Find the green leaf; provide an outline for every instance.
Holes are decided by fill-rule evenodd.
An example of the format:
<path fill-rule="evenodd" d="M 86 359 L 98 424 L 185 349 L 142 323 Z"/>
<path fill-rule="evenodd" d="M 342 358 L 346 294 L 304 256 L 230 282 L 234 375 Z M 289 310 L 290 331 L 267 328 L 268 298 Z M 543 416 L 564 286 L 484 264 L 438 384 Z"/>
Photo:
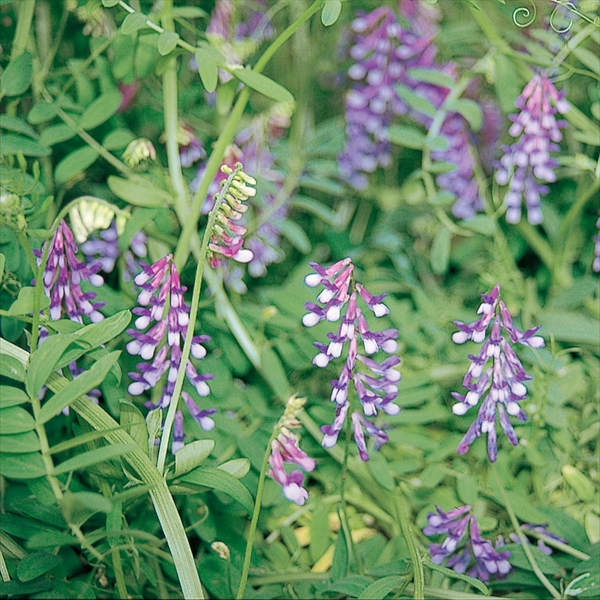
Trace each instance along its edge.
<path fill-rule="evenodd" d="M 452 204 L 456 201 L 456 196 L 452 193 L 445 190 L 441 190 L 431 198 L 429 200 L 430 203 L 435 205 L 442 206 L 447 206 Z"/>
<path fill-rule="evenodd" d="M 531 545 L 530 548 L 539 567 L 544 574 L 556 576 L 560 577 L 562 573 L 562 569 L 555 559 L 545 554 L 535 546 Z M 513 567 L 517 567 L 529 571 L 533 570 L 531 565 L 520 544 L 512 543 L 502 547 L 502 551 L 509 551 L 513 554 L 510 558 L 510 562 Z"/>
<path fill-rule="evenodd" d="M 91 147 L 85 146 L 74 151 L 61 160 L 57 166 L 54 174 L 57 183 L 65 183 L 85 170 L 95 162 L 99 155 L 97 151 Z"/>
<path fill-rule="evenodd" d="M 240 81 L 249 87 L 278 102 L 293 102 L 295 97 L 283 86 L 264 75 L 248 68 L 242 69 L 231 69 L 229 72 Z"/>
<path fill-rule="evenodd" d="M 5 254 L 1 253 L 0 254 L 0 281 L 2 281 L 4 273 L 5 268 L 6 258 Z"/>
<path fill-rule="evenodd" d="M 333 577 L 334 581 L 323 591 L 330 592 L 336 592 L 345 596 L 343 597 L 358 597 L 366 587 L 368 587 L 373 581 L 367 577 L 359 575 L 352 575 L 339 579 Z"/>
<path fill-rule="evenodd" d="M 56 362 L 64 351 L 73 340 L 73 335 L 53 335 L 46 339 L 43 343 L 31 356 L 25 379 L 26 390 L 30 397 L 37 395 L 41 388 L 45 383 L 51 372 L 55 370 Z"/>
<path fill-rule="evenodd" d="M 0 362 L 0 375 L 2 375 L 18 381 L 24 381 L 26 374 L 25 368 L 19 360 L 6 353 L 1 353 L 2 356 Z M 1 344 L 1 337 L 0 342 Z"/>
<path fill-rule="evenodd" d="M 449 110 L 457 112 L 465 118 L 469 124 L 471 129 L 472 130 L 477 132 L 481 129 L 483 118 L 482 112 L 478 103 L 468 99 L 460 99 L 451 103 L 448 107 Z"/>
<path fill-rule="evenodd" d="M 24 583 L 17 580 L 4 581 L 0 581 L 0 596 L 5 597 L 9 596 L 25 598 L 29 597 L 33 598 L 36 593 L 48 591 L 55 587 L 57 579 L 49 577 L 44 577 L 30 582 Z M 52 597 L 49 593 L 44 597 Z"/>
<path fill-rule="evenodd" d="M 78 546 L 80 543 L 75 537 L 68 534 L 57 531 L 49 531 L 47 532 L 43 532 L 37 533 L 30 537 L 27 542 L 27 547 L 31 549 L 38 548 L 60 546 Z"/>
<path fill-rule="evenodd" d="M 424 559 L 423 565 L 430 569 L 441 573 L 452 579 L 458 579 L 466 582 L 473 587 L 474 587 L 487 596 L 491 595 L 489 588 L 481 581 L 472 577 L 468 576 L 434 563 L 430 560 Z"/>
<path fill-rule="evenodd" d="M 164 207 L 168 206 L 172 203 L 172 199 L 168 192 L 154 186 L 137 183 L 121 178 L 114 176 L 109 176 L 107 182 L 110 189 L 115 195 L 133 205 L 149 207 Z"/>
<path fill-rule="evenodd" d="M 245 458 L 241 458 L 228 461 L 216 467 L 229 473 L 238 479 L 242 478 L 249 472 L 251 464 L 249 460 Z"/>
<path fill-rule="evenodd" d="M 303 228 L 294 221 L 289 220 L 285 220 L 280 223 L 280 229 L 284 237 L 299 251 L 304 254 L 308 254 L 312 249 L 310 240 Z"/>
<path fill-rule="evenodd" d="M 59 453 L 81 445 L 86 444 L 105 437 L 107 433 L 120 430 L 123 428 L 119 427 L 108 430 L 96 431 L 94 430 L 67 440 L 51 447 L 48 451 L 51 454 Z"/>
<path fill-rule="evenodd" d="M 597 348 L 598 342 L 598 321 L 583 314 L 571 312 L 554 312 L 546 311 L 539 316 L 539 322 L 543 327 L 541 334 L 548 340 L 552 334 L 558 341 L 580 344 L 590 344 Z"/>
<path fill-rule="evenodd" d="M 29 112 L 27 116 L 28 122 L 33 125 L 40 124 L 49 121 L 55 117 L 59 108 L 56 103 L 41 102 L 34 105 Z"/>
<path fill-rule="evenodd" d="M 508 114 L 515 111 L 515 101 L 521 91 L 520 81 L 514 65 L 511 60 L 502 54 L 495 54 L 495 86 L 497 98 L 504 113 Z"/>
<path fill-rule="evenodd" d="M 294 196 L 291 203 L 294 208 L 298 208 L 314 215 L 326 223 L 333 225 L 337 224 L 338 217 L 335 212 L 321 202 L 312 198 L 304 196 Z"/>
<path fill-rule="evenodd" d="M 7 96 L 16 96 L 24 93 L 29 88 L 32 74 L 32 55 L 28 52 L 24 52 L 8 64 L 2 75 L 0 85 L 0 91 Z"/>
<path fill-rule="evenodd" d="M 28 286 L 21 288 L 17 299 L 13 303 L 7 313 L 12 316 L 19 315 L 25 315 L 32 314 L 34 306 L 35 288 L 33 287 Z M 49 306 L 49 298 L 43 294 L 41 298 L 40 310 L 43 310 Z"/>
<path fill-rule="evenodd" d="M 386 459 L 381 453 L 375 452 L 371 452 L 371 457 L 368 463 L 368 469 L 371 474 L 377 483 L 387 490 L 393 491 L 395 484 L 394 476 Z"/>
<path fill-rule="evenodd" d="M 289 382 L 288 382 L 285 370 L 277 353 L 271 348 L 266 348 L 262 350 L 261 357 L 261 361 L 263 369 L 263 374 L 277 395 L 284 397 L 288 397 Z"/>
<path fill-rule="evenodd" d="M 83 129 L 88 130 L 97 127 L 106 121 L 116 113 L 122 101 L 123 96 L 119 90 L 115 89 L 102 94 L 87 106 L 78 123 Z"/>
<path fill-rule="evenodd" d="M 341 0 L 326 0 L 323 6 L 321 14 L 321 21 L 324 26 L 328 27 L 336 23 L 338 19 L 341 12 L 342 6 Z"/>
<path fill-rule="evenodd" d="M 6 129 L 17 133 L 21 133 L 35 139 L 39 138 L 37 132 L 27 123 L 22 119 L 18 117 L 10 115 L 2 114 L 0 117 L 0 128 Z"/>
<path fill-rule="evenodd" d="M 64 558 L 45 552 L 35 552 L 26 556 L 21 560 L 17 566 L 17 577 L 23 582 L 28 582 L 51 570 L 63 562 Z"/>
<path fill-rule="evenodd" d="M 138 449 L 137 444 L 116 444 L 99 448 L 76 456 L 65 461 L 54 468 L 53 474 L 57 475 L 84 468 L 94 465 L 98 463 L 107 461 L 132 451 Z"/>
<path fill-rule="evenodd" d="M 113 510 L 113 504 L 109 499 L 98 493 L 86 491 L 72 493 L 70 499 L 74 504 L 93 512 L 101 512 L 107 514 Z"/>
<path fill-rule="evenodd" d="M 23 390 L 12 386 L 0 385 L 0 408 L 6 408 L 29 402 L 29 398 Z"/>
<path fill-rule="evenodd" d="M 0 433 L 3 435 L 10 435 L 33 430 L 35 426 L 35 422 L 31 414 L 24 409 L 18 406 L 14 406 L 12 407 L 0 409 Z"/>
<path fill-rule="evenodd" d="M 43 424 L 60 412 L 81 396 L 100 385 L 112 367 L 118 359 L 121 353 L 120 351 L 114 351 L 96 361 L 88 372 L 86 371 L 77 377 L 64 388 L 53 396 L 50 400 L 45 401 L 41 409 L 37 419 L 38 424 Z"/>
<path fill-rule="evenodd" d="M 443 161 L 434 161 L 428 169 L 430 173 L 439 174 L 450 172 L 455 170 L 459 167 L 454 163 Z"/>
<path fill-rule="evenodd" d="M 421 131 L 414 127 L 393 125 L 388 128 L 388 138 L 391 143 L 401 146 L 419 150 L 423 148 L 425 140 L 425 136 Z"/>
<path fill-rule="evenodd" d="M 120 423 L 140 447 L 147 453 L 148 447 L 148 438 L 145 418 L 136 406 L 129 402 L 123 401 L 119 402 L 120 412 Z"/>
<path fill-rule="evenodd" d="M 46 472 L 42 458 L 39 452 L 17 454 L 0 453 L 0 475 L 10 478 L 19 479 L 33 479 L 46 476 Z"/>
<path fill-rule="evenodd" d="M 112 340 L 125 330 L 131 320 L 131 312 L 128 310 L 124 310 L 101 321 L 101 322 L 88 325 L 76 331 L 72 341 L 76 341 L 79 347 L 68 348 L 60 357 L 56 365 L 57 369 L 67 365 L 92 349 L 102 345 Z"/>
<path fill-rule="evenodd" d="M 318 561 L 330 545 L 328 516 L 329 512 L 329 505 L 322 503 L 317 503 L 315 508 L 312 513 L 310 529 L 310 537 L 309 552 L 311 561 L 313 564 Z"/>
<path fill-rule="evenodd" d="M 349 565 L 349 559 L 348 544 L 344 532 L 344 528 L 340 528 L 339 532 L 336 539 L 334 547 L 334 552 L 331 570 L 331 576 L 334 581 L 338 580 L 347 576 Z"/>
<path fill-rule="evenodd" d="M 402 84 L 396 84 L 395 88 L 401 99 L 411 108 L 433 118 L 436 113 L 436 108 L 427 100 L 416 93 L 408 87 Z"/>
<path fill-rule="evenodd" d="M 176 7 L 172 7 L 173 15 L 186 19 L 201 18 L 205 18 L 209 17 L 209 14 L 201 8 L 194 6 L 180 6 Z"/>
<path fill-rule="evenodd" d="M 449 264 L 451 240 L 451 233 L 444 227 L 442 227 L 435 236 L 432 243 L 431 252 L 431 261 L 432 271 L 437 275 L 443 275 L 447 272 Z"/>
<path fill-rule="evenodd" d="M 170 31 L 164 31 L 159 35 L 157 44 L 158 52 L 163 56 L 167 55 L 175 49 L 179 41 L 180 37 L 177 33 Z"/>
<path fill-rule="evenodd" d="M 429 69 L 415 68 L 407 69 L 407 75 L 415 80 L 428 83 L 447 88 L 452 88 L 455 84 L 454 79 L 448 75 L 439 71 Z"/>
<path fill-rule="evenodd" d="M 32 431 L 6 436 L 2 429 L 2 434 L 0 437 L 0 447 L 4 453 L 11 454 L 32 453 L 40 450 L 39 440 L 36 434 Z"/>
<path fill-rule="evenodd" d="M 123 149 L 136 137 L 129 129 L 120 128 L 112 131 L 105 137 L 102 144 L 104 148 L 111 151 Z"/>
<path fill-rule="evenodd" d="M 102 0 L 102 3 L 104 7 L 109 8 L 113 7 L 117 5 L 118 5 L 120 0 Z"/>
<path fill-rule="evenodd" d="M 52 146 L 56 144 L 70 139 L 76 135 L 76 131 L 68 125 L 64 124 L 59 124 L 55 125 L 52 125 L 46 128 L 42 133 L 40 137 L 40 142 L 48 146 Z"/>
<path fill-rule="evenodd" d="M 175 470 L 174 477 L 178 477 L 189 472 L 199 466 L 211 453 L 216 443 L 212 440 L 197 440 L 186 445 L 175 454 Z"/>
<path fill-rule="evenodd" d="M 121 30 L 123 34 L 130 35 L 136 32 L 146 26 L 147 16 L 140 12 L 135 12 L 127 15 L 123 21 L 121 26 Z"/>
<path fill-rule="evenodd" d="M 382 600 L 394 589 L 406 583 L 405 577 L 392 575 L 392 576 L 383 577 L 370 585 L 359 595 L 359 600 Z"/>
<path fill-rule="evenodd" d="M 462 221 L 462 226 L 466 228 L 486 236 L 491 236 L 497 231 L 497 222 L 493 219 L 485 215 L 478 215 L 470 219 Z"/>
<path fill-rule="evenodd" d="M 254 507 L 254 503 L 251 495 L 247 488 L 231 474 L 216 468 L 208 467 L 200 467 L 181 477 L 182 481 L 217 490 L 226 494 L 241 504 L 249 515 L 253 513 Z"/>
<path fill-rule="evenodd" d="M 3 134 L 0 146 L 0 154 L 3 155 L 17 154 L 18 152 L 22 152 L 24 156 L 42 157 L 47 156 L 51 153 L 51 149 L 39 142 L 23 136 L 15 134 Z"/>
<path fill-rule="evenodd" d="M 207 92 L 214 92 L 217 86 L 218 80 L 218 71 L 217 62 L 215 58 L 215 52 L 210 47 L 202 45 L 195 49 L 195 56 L 198 67 L 199 74 L 203 85 Z"/>
<path fill-rule="evenodd" d="M 437 136 L 431 137 L 427 136 L 425 140 L 425 144 L 432 150 L 436 150 L 441 151 L 447 150 L 449 146 L 448 140 L 442 136 Z"/>

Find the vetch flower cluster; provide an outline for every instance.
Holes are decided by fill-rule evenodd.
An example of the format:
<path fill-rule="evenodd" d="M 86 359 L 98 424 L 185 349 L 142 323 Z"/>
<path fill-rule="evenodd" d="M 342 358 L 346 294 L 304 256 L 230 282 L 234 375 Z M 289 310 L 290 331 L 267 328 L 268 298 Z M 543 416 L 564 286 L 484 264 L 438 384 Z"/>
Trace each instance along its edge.
<path fill-rule="evenodd" d="M 438 72 L 456 81 L 456 69 L 451 62 L 439 67 L 434 61 L 437 50 L 434 41 L 438 28 L 439 10 L 422 3 L 405 0 L 399 5 L 408 27 L 401 26 L 393 10 L 388 7 L 379 7 L 369 13 L 360 12 L 351 25 L 353 45 L 348 53 L 354 61 L 348 72 L 349 77 L 356 82 L 346 97 L 346 145 L 339 158 L 340 172 L 353 187 L 364 190 L 368 182 L 366 174 L 391 164 L 391 148 L 388 136 L 389 125 L 393 116 L 406 115 L 429 129 L 433 120 L 430 110 L 423 112 L 405 98 L 402 90 L 425 100 L 433 111 L 440 108 L 451 90 L 447 87 L 429 82 Z M 453 163 L 457 167 L 436 177 L 439 186 L 457 198 L 452 211 L 459 218 L 469 218 L 484 207 L 474 175 L 476 161 L 471 147 L 469 126 L 460 114 L 449 112 L 441 126 L 439 134 L 446 142 L 446 148 L 432 151 L 432 159 Z M 424 71 L 432 71 L 432 77 L 423 76 Z"/>
<path fill-rule="evenodd" d="M 359 296 L 368 309 L 378 318 L 388 314 L 389 310 L 382 302 L 386 295 L 373 296 L 360 284 L 353 281 L 354 266 L 348 257 L 326 268 L 313 262 L 309 263 L 316 272 L 307 276 L 304 282 L 311 287 L 324 286 L 317 299 L 319 303 L 307 302 L 305 306 L 309 312 L 302 319 L 304 326 L 311 327 L 323 320 L 334 322 L 342 320 L 337 333 L 328 333 L 329 345 L 313 342 L 319 351 L 312 361 L 315 366 L 324 368 L 333 360 L 341 357 L 345 345 L 349 344 L 345 363 L 337 380 L 332 381 L 331 401 L 337 404 L 334 422 L 321 428 L 325 435 L 322 442 L 324 447 L 331 448 L 336 444 L 351 405 L 350 386 L 352 381 L 363 411 L 352 411 L 352 421 L 354 436 L 361 460 L 366 461 L 369 457 L 364 436 L 364 430 L 374 439 L 373 449 L 377 449 L 388 440 L 387 434 L 367 417 L 375 417 L 379 409 L 389 415 L 397 415 L 401 408 L 393 402 L 397 396 L 400 374 L 394 367 L 400 363 L 400 358 L 392 354 L 398 349 L 396 328 L 377 332 L 371 331 L 366 318 L 357 302 Z M 381 362 L 369 357 L 380 351 L 390 355 Z M 359 355 L 359 340 L 364 353 Z M 358 362 L 365 368 L 358 370 Z"/>
<path fill-rule="evenodd" d="M 304 453 L 298 446 L 298 437 L 289 430 L 301 427 L 296 415 L 302 408 L 306 399 L 293 396 L 288 400 L 284 414 L 276 425 L 276 430 L 280 431 L 271 444 L 271 455 L 269 459 L 270 468 L 267 474 L 281 485 L 285 496 L 296 504 L 303 505 L 308 497 L 308 491 L 303 487 L 304 481 L 304 474 L 298 469 L 287 472 L 284 467 L 284 463 L 294 464 L 309 472 L 313 471 L 315 467 L 315 461 Z"/>
<path fill-rule="evenodd" d="M 83 315 L 89 317 L 92 322 L 99 322 L 105 318 L 98 310 L 105 304 L 101 302 L 91 302 L 96 296 L 95 292 L 83 292 L 80 285 L 82 281 L 88 281 L 95 286 L 101 286 L 104 281 L 102 277 L 96 273 L 103 267 L 99 261 L 90 265 L 77 259 L 78 248 L 71 230 L 65 221 L 61 220 L 52 239 L 46 242 L 42 251 L 34 251 L 39 266 L 46 244 L 50 244 L 48 252 L 48 258 L 44 272 L 42 276 L 44 290 L 50 301 L 50 315 L 52 320 L 62 319 L 63 307 L 69 319 L 81 323 Z"/>
<path fill-rule="evenodd" d="M 462 344 L 469 340 L 479 343 L 484 342 L 478 355 L 469 355 L 471 364 L 463 380 L 463 387 L 469 391 L 464 395 L 453 392 L 452 396 L 458 401 L 452 408 L 455 415 L 463 415 L 483 399 L 477 417 L 459 444 L 456 452 L 463 454 L 467 452 L 472 442 L 486 432 L 488 439 L 488 456 L 493 463 L 497 457 L 497 439 L 495 422 L 498 414 L 502 429 L 514 447 L 519 442 L 508 415 L 516 416 L 519 421 L 526 421 L 526 416 L 519 403 L 526 399 L 527 389 L 523 382 L 530 379 L 511 345 L 517 343 L 534 348 L 544 347 L 544 339 L 536 334 L 540 327 L 534 327 L 524 332 L 516 328 L 513 324 L 512 318 L 504 302 L 499 299 L 500 285 L 496 285 L 489 293 L 481 295 L 483 301 L 477 312 L 482 315 L 477 321 L 467 324 L 457 321 L 453 323 L 461 330 L 453 334 L 452 338 L 455 343 Z M 487 331 L 491 324 L 491 333 L 486 341 Z M 493 365 L 485 368 L 491 358 Z"/>
<path fill-rule="evenodd" d="M 482 537 L 475 516 L 470 513 L 471 506 L 466 505 L 451 510 L 445 513 L 436 505 L 436 513 L 430 512 L 427 518 L 428 524 L 423 531 L 426 536 L 441 534 L 447 536 L 441 544 L 437 543 L 429 545 L 429 551 L 433 562 L 440 565 L 448 558 L 446 566 L 461 574 L 466 572 L 468 567 L 476 560 L 466 574 L 485 582 L 489 581 L 491 574 L 497 579 L 504 578 L 512 568 L 508 560 L 512 554 L 508 551 L 498 552 L 489 541 Z M 461 554 L 456 552 L 464 539 L 464 547 Z"/>
<path fill-rule="evenodd" d="M 545 73 L 535 74 L 515 102 L 515 106 L 520 109 L 520 113 L 509 116 L 513 122 L 509 130 L 510 135 L 519 139 L 511 145 L 503 148 L 504 154 L 500 160 L 496 174 L 496 181 L 501 185 L 511 184 L 504 201 L 507 208 L 506 219 L 508 223 L 519 223 L 521 216 L 521 204 L 524 196 L 527 209 L 529 222 L 534 225 L 542 222 L 541 196 L 548 194 L 549 188 L 537 181 L 553 182 L 557 179 L 554 170 L 559 162 L 550 156 L 550 152 L 559 150 L 558 142 L 563 138 L 560 129 L 567 125 L 564 120 L 556 121 L 556 112 L 564 114 L 571 108 L 565 98 L 565 91 L 558 92 Z"/>
<path fill-rule="evenodd" d="M 256 194 L 256 190 L 251 186 L 256 185 L 256 180 L 242 171 L 242 164 L 237 162 L 234 169 L 222 164 L 221 171 L 229 176 L 221 182 L 222 191 L 215 198 L 215 202 L 219 204 L 217 208 L 217 221 L 213 228 L 212 235 L 209 245 L 208 259 L 211 267 L 215 268 L 221 265 L 225 258 L 231 258 L 240 263 L 249 263 L 253 257 L 252 251 L 242 247 L 244 241 L 242 236 L 246 233 L 246 227 L 233 221 L 239 221 L 247 210 L 249 206 L 245 202 Z"/>
<path fill-rule="evenodd" d="M 551 532 L 547 528 L 549 523 L 543 523 L 539 525 L 531 524 L 522 524 L 521 527 L 525 534 L 529 531 L 539 534 L 563 544 L 570 544 L 567 540 Z M 553 550 L 547 545 L 545 543 L 543 539 L 538 538 L 537 545 L 538 549 L 548 556 L 552 554 Z M 512 532 L 508 535 L 512 541 L 517 544 L 521 544 L 521 540 L 517 534 Z M 497 547 L 504 545 L 501 542 Z"/>
<path fill-rule="evenodd" d="M 138 317 L 135 322 L 136 329 L 130 329 L 126 332 L 134 339 L 125 346 L 130 354 L 139 356 L 146 361 L 137 365 L 138 372 L 129 373 L 133 381 L 128 388 L 129 393 L 135 396 L 155 387 L 167 371 L 167 380 L 157 404 L 148 401 L 145 406 L 151 410 L 167 408 L 171 401 L 181 363 L 182 350 L 181 343 L 185 338 L 189 324 L 189 308 L 185 303 L 183 295 L 186 288 L 182 284 L 171 254 L 150 265 L 142 263 L 142 272 L 135 277 L 134 282 L 141 290 L 138 296 L 139 306 L 132 310 Z M 204 430 L 211 430 L 215 425 L 210 417 L 217 409 L 201 410 L 188 392 L 182 391 L 182 397 L 192 416 Z M 213 374 L 199 374 L 189 359 L 184 367 L 187 379 L 200 397 L 209 396 L 210 390 L 207 381 L 213 379 Z M 202 359 L 207 355 L 203 344 L 210 339 L 206 334 L 192 337 L 191 354 L 195 359 Z M 174 431 L 173 452 L 179 449 L 183 444 L 182 416 L 177 416 Z"/>

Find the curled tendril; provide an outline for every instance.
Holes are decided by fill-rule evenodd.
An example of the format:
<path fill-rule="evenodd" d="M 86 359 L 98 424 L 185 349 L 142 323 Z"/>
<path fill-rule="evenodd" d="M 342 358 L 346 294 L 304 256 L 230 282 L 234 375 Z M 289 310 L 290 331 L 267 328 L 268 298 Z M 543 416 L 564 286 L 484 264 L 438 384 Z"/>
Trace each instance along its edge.
<path fill-rule="evenodd" d="M 530 0 L 533 11 L 526 7 L 521 7 L 514 10 L 512 15 L 513 21 L 518 27 L 523 28 L 529 27 L 536 19 L 537 13 L 536 5 Z M 519 19 L 522 16 L 527 20 L 523 22 L 520 22 Z"/>
<path fill-rule="evenodd" d="M 571 28 L 573 24 L 575 14 L 579 15 L 580 14 L 577 10 L 574 4 L 570 2 L 562 3 L 564 2 L 557 2 L 557 4 L 553 10 L 550 16 L 549 22 L 550 26 L 556 33 L 563 34 L 568 32 Z M 560 28 L 555 25 L 554 20 L 557 15 L 557 11 L 562 7 L 567 9 L 569 13 L 568 17 L 569 21 L 566 27 Z"/>

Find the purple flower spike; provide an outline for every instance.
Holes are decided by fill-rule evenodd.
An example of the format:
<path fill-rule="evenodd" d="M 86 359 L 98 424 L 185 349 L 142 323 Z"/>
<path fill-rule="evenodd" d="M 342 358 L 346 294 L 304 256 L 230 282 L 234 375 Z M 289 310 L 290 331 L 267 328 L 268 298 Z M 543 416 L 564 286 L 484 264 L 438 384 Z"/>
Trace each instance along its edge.
<path fill-rule="evenodd" d="M 333 360 L 340 358 L 347 343 L 347 355 L 339 377 L 331 382 L 332 388 L 331 401 L 337 404 L 335 417 L 332 424 L 320 427 L 324 435 L 322 445 L 328 449 L 334 446 L 346 420 L 351 402 L 349 396 L 352 382 L 363 411 L 352 411 L 353 432 L 361 460 L 366 461 L 369 457 L 364 436 L 365 430 L 374 440 L 373 448 L 377 449 L 389 439 L 386 433 L 365 417 L 375 417 L 380 410 L 389 415 L 397 415 L 401 408 L 393 402 L 397 398 L 400 374 L 394 367 L 400 363 L 400 357 L 390 356 L 379 362 L 369 357 L 381 351 L 391 354 L 397 350 L 398 330 L 390 329 L 379 332 L 373 332 L 357 302 L 359 297 L 376 318 L 387 315 L 390 311 L 382 302 L 386 294 L 374 296 L 360 284 L 353 281 L 354 266 L 348 257 L 326 268 L 316 263 L 309 263 L 315 272 L 305 277 L 305 283 L 310 287 L 324 286 L 317 298 L 318 303 L 308 302 L 304 305 L 309 312 L 302 319 L 304 326 L 311 327 L 323 320 L 334 322 L 342 320 L 336 333 L 328 332 L 329 344 L 314 343 L 319 352 L 312 361 L 315 366 L 324 368 Z M 359 352 L 359 341 L 362 346 L 365 356 Z M 357 370 L 357 363 L 361 364 L 365 369 Z"/>
<path fill-rule="evenodd" d="M 526 421 L 526 416 L 519 403 L 526 399 L 527 389 L 523 382 L 531 379 L 510 344 L 517 343 L 534 348 L 539 348 L 545 345 L 542 336 L 535 335 L 540 327 L 535 327 L 523 332 L 516 328 L 505 304 L 499 298 L 500 286 L 496 285 L 489 294 L 482 294 L 483 302 L 477 311 L 483 315 L 480 319 L 468 325 L 458 321 L 454 323 L 460 330 L 451 336 L 455 343 L 461 344 L 470 339 L 478 343 L 484 342 L 478 355 L 469 355 L 471 363 L 463 380 L 463 387 L 469 391 L 464 395 L 452 392 L 453 398 L 458 401 L 452 408 L 454 414 L 463 415 L 483 399 L 476 418 L 459 444 L 457 451 L 461 455 L 467 452 L 472 442 L 484 432 L 488 437 L 488 456 L 493 463 L 497 457 L 497 443 L 495 423 L 498 414 L 502 429 L 513 446 L 518 445 L 518 438 L 507 415 L 515 416 L 519 421 Z M 491 323 L 491 331 L 486 341 L 486 332 Z M 503 329 L 509 335 L 507 340 L 502 334 Z M 485 368 L 491 358 L 492 366 Z"/>
<path fill-rule="evenodd" d="M 102 277 L 96 273 L 102 269 L 102 262 L 97 262 L 90 264 L 78 260 L 76 256 L 78 249 L 71 230 L 63 219 L 59 225 L 52 239 L 45 244 L 50 244 L 46 267 L 42 276 L 43 280 L 44 291 L 50 300 L 50 315 L 52 320 L 58 320 L 62 318 L 64 308 L 69 319 L 82 324 L 82 315 L 89 317 L 92 322 L 99 322 L 105 318 L 98 310 L 105 304 L 100 302 L 91 302 L 97 295 L 93 292 L 84 293 L 80 286 L 80 281 L 88 281 L 95 286 L 101 286 L 104 281 Z M 43 251 L 34 251 L 40 265 Z"/>
<path fill-rule="evenodd" d="M 435 543 L 428 546 L 433 563 L 441 564 L 448 558 L 446 566 L 461 574 L 465 572 L 475 558 L 475 563 L 468 572 L 468 575 L 479 579 L 485 582 L 489 581 L 491 574 L 497 579 L 504 578 L 512 568 L 508 560 L 512 554 L 508 551 L 498 552 L 489 541 L 481 537 L 476 517 L 470 513 L 471 507 L 467 505 L 444 513 L 439 506 L 435 506 L 437 513 L 430 512 L 427 518 L 428 524 L 423 531 L 426 536 L 441 534 L 447 536 L 441 544 Z M 464 546 L 461 552 L 457 552 L 463 542 Z"/>
<path fill-rule="evenodd" d="M 142 263 L 142 272 L 135 277 L 134 282 L 141 290 L 138 296 L 139 306 L 133 309 L 134 314 L 139 315 L 135 322 L 136 329 L 130 329 L 126 332 L 134 339 L 125 346 L 128 352 L 151 362 L 142 362 L 137 365 L 138 371 L 129 374 L 133 382 L 128 387 L 129 393 L 135 396 L 155 387 L 167 372 L 167 377 L 161 396 L 156 405 L 151 402 L 145 404 L 150 410 L 165 409 L 170 405 L 181 363 L 182 351 L 180 346 L 186 335 L 189 322 L 189 308 L 185 303 L 183 295 L 186 289 L 182 284 L 171 254 L 150 265 Z M 216 413 L 215 409 L 201 410 L 187 392 L 182 391 L 182 396 L 191 414 L 204 430 L 211 430 L 215 424 L 210 415 Z M 185 367 L 186 378 L 201 397 L 209 395 L 210 390 L 206 382 L 214 377 L 210 374 L 199 374 L 189 358 Z M 211 338 L 204 334 L 192 338 L 191 355 L 197 359 L 202 359 L 207 354 L 203 344 Z M 172 448 L 174 453 L 184 445 L 183 416 L 176 416 Z M 165 311 L 167 303 L 169 308 Z"/>
<path fill-rule="evenodd" d="M 496 180 L 500 185 L 511 184 L 505 198 L 505 204 L 507 208 L 506 219 L 508 223 L 519 223 L 521 216 L 521 203 L 524 196 L 528 214 L 528 220 L 533 226 L 542 222 L 541 197 L 548 193 L 549 188 L 537 181 L 553 182 L 557 179 L 554 170 L 559 163 L 550 156 L 550 152 L 559 150 L 557 143 L 563 138 L 560 129 L 567 126 L 564 120 L 557 121 L 555 116 L 557 112 L 564 114 L 571 108 L 565 98 L 565 92 L 558 92 L 545 73 L 535 75 L 514 103 L 521 112 L 510 117 L 513 123 L 509 130 L 510 135 L 519 139 L 510 146 L 505 146 L 496 174 Z"/>
<path fill-rule="evenodd" d="M 521 527 L 522 530 L 535 532 L 543 535 L 551 539 L 564 544 L 570 544 L 567 540 L 551 532 L 547 529 L 548 523 L 543 523 L 539 525 L 531 524 L 522 524 Z M 551 548 L 547 545 L 546 545 L 542 539 L 538 539 L 537 544 L 538 548 L 546 555 L 551 555 L 553 552 Z M 521 544 L 521 540 L 518 535 L 514 533 L 510 533 L 509 536 L 514 543 Z"/>

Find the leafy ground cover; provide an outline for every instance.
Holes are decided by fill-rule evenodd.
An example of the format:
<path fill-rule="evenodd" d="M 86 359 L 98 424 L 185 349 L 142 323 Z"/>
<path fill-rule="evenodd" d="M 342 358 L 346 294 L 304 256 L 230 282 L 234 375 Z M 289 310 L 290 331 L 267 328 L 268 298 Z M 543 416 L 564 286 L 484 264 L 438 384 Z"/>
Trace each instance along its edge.
<path fill-rule="evenodd" d="M 403 0 L 397 1 L 341 0 L 2 0 L 0 188 L 0 596 L 41 598 L 449 598 L 597 598 L 600 586 L 599 407 L 599 212 L 600 30 L 597 0 Z"/>

